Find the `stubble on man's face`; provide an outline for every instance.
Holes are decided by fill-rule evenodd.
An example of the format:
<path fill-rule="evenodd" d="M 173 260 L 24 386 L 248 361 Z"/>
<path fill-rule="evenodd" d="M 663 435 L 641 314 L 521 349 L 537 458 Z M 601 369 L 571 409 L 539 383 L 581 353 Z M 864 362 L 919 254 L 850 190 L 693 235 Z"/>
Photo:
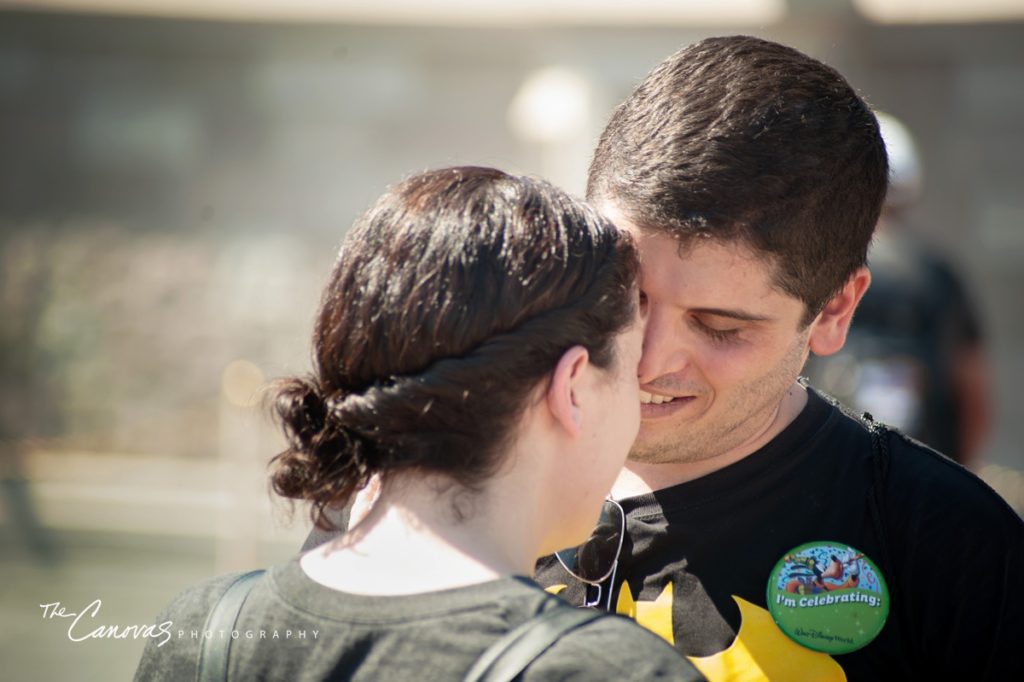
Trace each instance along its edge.
<path fill-rule="evenodd" d="M 689 463 L 715 458 L 739 447 L 748 442 L 753 442 L 771 426 L 787 393 L 793 386 L 806 360 L 809 334 L 809 330 L 803 329 L 793 340 L 786 352 L 768 371 L 727 387 L 716 387 L 712 406 L 696 419 L 683 420 L 673 425 L 662 425 L 652 428 L 641 423 L 640 432 L 629 455 L 629 461 L 652 464 Z"/>

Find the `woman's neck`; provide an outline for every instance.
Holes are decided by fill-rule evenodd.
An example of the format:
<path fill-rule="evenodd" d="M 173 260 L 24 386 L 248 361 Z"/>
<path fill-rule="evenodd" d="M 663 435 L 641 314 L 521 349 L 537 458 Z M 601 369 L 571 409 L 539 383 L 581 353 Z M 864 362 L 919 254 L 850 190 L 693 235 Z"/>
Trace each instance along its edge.
<path fill-rule="evenodd" d="M 304 571 L 315 581 L 332 588 L 353 593 L 373 595 L 403 595 L 442 590 L 484 582 L 512 574 L 531 574 L 539 552 L 539 540 L 522 514 L 524 503 L 502 495 L 501 486 L 490 486 L 478 493 L 465 492 L 455 484 L 446 484 L 434 479 L 420 477 L 417 481 L 405 480 L 388 484 L 365 516 L 348 533 L 306 554 L 301 561 Z M 509 507 L 517 501 L 518 513 Z"/>

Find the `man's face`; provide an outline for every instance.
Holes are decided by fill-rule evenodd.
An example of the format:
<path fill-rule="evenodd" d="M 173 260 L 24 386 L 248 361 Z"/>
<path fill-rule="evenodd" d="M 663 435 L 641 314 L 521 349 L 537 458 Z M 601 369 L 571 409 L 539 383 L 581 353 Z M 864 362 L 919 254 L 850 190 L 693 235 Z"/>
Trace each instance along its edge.
<path fill-rule="evenodd" d="M 646 304 L 646 325 L 642 357 L 638 369 L 641 392 L 641 428 L 629 459 L 649 463 L 692 462 L 709 459 L 755 442 L 771 427 L 785 394 L 791 389 L 807 357 L 809 331 L 800 327 L 804 304 L 773 287 L 771 266 L 741 244 L 725 244 L 709 240 L 687 244 L 683 251 L 673 236 L 640 230 L 609 204 L 603 209 L 619 227 L 632 233 L 639 243 L 642 264 L 641 287 Z"/>

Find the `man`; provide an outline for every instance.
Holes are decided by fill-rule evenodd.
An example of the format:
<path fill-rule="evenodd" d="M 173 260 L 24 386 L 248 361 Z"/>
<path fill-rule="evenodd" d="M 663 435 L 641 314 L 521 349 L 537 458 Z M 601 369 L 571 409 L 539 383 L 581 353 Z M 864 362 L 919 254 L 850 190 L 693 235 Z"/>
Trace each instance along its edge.
<path fill-rule="evenodd" d="M 842 348 L 855 309 L 871 280 L 865 257 L 887 188 L 887 156 L 873 113 L 836 71 L 790 48 L 747 36 L 706 39 L 668 58 L 618 107 L 602 136 L 589 172 L 588 198 L 640 241 L 647 326 L 639 372 L 643 420 L 637 442 L 612 494 L 626 512 L 624 541 L 610 577 L 588 586 L 551 557 L 538 564 L 538 581 L 575 603 L 595 603 L 635 618 L 673 643 L 710 679 L 1024 679 L 1019 647 L 1024 641 L 1024 525 L 1001 499 L 974 476 L 925 447 L 866 419 L 853 416 L 797 380 L 808 354 L 829 355 Z"/>

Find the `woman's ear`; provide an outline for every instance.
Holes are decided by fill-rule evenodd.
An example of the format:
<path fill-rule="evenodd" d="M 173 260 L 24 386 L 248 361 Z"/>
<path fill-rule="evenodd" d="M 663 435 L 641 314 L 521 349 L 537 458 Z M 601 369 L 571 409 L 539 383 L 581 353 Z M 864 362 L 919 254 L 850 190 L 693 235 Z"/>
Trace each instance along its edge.
<path fill-rule="evenodd" d="M 588 351 L 582 346 L 577 345 L 572 347 L 563 354 L 553 371 L 545 399 L 549 410 L 557 423 L 573 438 L 579 437 L 582 430 L 582 415 L 579 398 L 579 392 L 582 386 L 584 373 L 589 364 Z"/>
<path fill-rule="evenodd" d="M 855 309 L 869 286 L 871 279 L 870 271 L 865 267 L 860 267 L 850 278 L 839 292 L 830 300 L 812 323 L 809 338 L 809 349 L 818 356 L 826 356 L 835 353 L 843 347 Z"/>

